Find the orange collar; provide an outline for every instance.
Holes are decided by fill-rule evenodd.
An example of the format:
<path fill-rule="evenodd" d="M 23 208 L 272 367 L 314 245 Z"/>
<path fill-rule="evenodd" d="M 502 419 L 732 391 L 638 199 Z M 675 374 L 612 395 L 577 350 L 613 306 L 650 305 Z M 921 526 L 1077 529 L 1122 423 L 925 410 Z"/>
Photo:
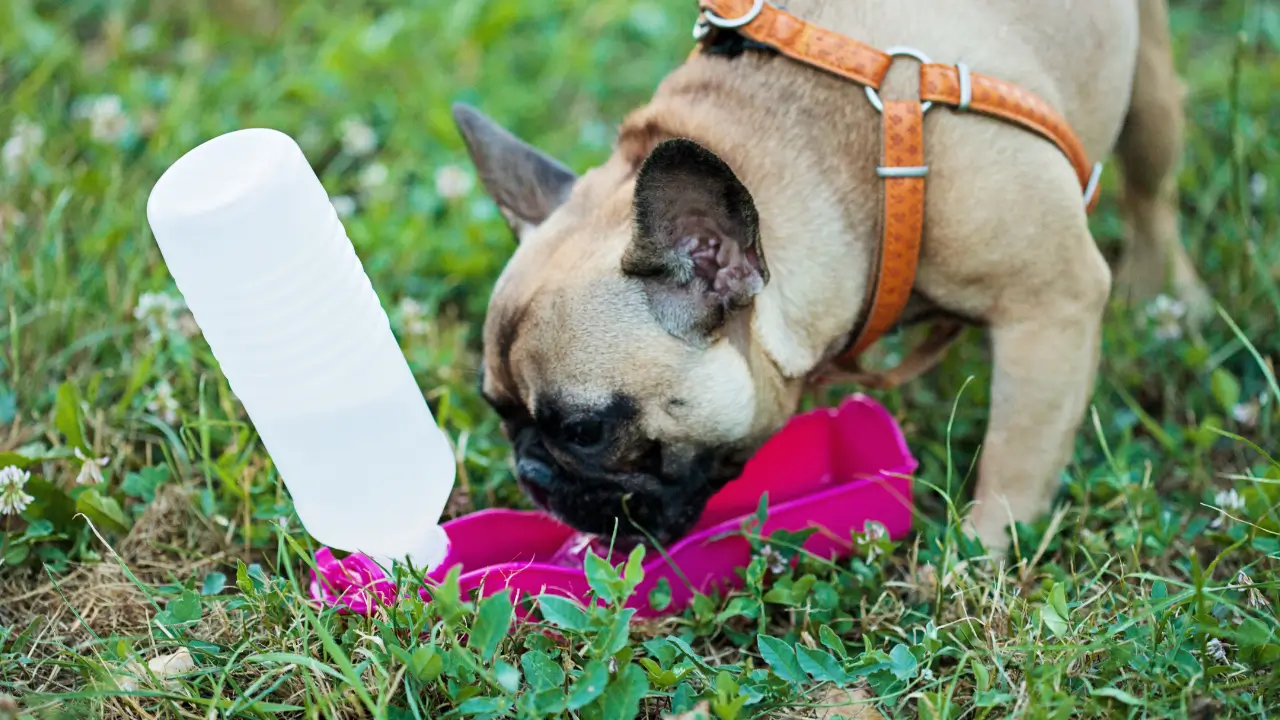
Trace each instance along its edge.
<path fill-rule="evenodd" d="M 875 274 L 869 283 L 867 301 L 847 347 L 834 363 L 852 373 L 845 377 L 878 387 L 893 387 L 930 369 L 959 336 L 961 325 L 948 322 L 937 325 L 932 334 L 893 370 L 877 373 L 862 371 L 857 358 L 896 324 L 913 289 L 924 222 L 924 182 L 929 169 L 924 163 L 923 114 L 935 105 L 946 105 L 956 111 L 985 114 L 1035 132 L 1057 145 L 1072 163 L 1081 184 L 1087 212 L 1096 206 L 1102 163 L 1090 164 L 1085 150 L 1067 122 L 1045 101 L 1017 85 L 970 71 L 962 62 L 952 65 L 932 63 L 923 52 L 900 46 L 883 51 L 804 21 L 761 0 L 700 0 L 700 15 L 694 31 L 698 51 L 713 48 L 718 41 L 735 34 L 752 46 L 767 48 L 802 63 L 826 71 L 864 86 L 868 100 L 882 115 L 882 162 L 876 173 L 884 182 L 882 233 Z M 920 61 L 920 99 L 907 101 L 881 100 L 877 93 L 894 59 L 906 55 Z"/>

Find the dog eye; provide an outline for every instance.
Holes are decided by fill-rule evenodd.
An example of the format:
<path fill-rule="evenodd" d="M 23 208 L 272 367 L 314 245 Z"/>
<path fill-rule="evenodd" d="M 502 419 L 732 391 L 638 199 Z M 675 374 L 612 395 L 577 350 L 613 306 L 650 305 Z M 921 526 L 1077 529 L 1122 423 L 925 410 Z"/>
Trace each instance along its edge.
<path fill-rule="evenodd" d="M 599 448 L 606 441 L 606 428 L 604 422 L 597 420 L 586 420 L 567 423 L 562 428 L 561 437 L 564 442 L 583 450 L 591 450 Z"/>

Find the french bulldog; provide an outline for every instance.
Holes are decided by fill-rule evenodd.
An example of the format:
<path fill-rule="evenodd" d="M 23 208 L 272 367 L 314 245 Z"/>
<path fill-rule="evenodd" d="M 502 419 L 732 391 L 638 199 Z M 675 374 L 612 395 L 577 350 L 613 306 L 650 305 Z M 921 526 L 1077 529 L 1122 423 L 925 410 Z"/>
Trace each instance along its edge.
<path fill-rule="evenodd" d="M 807 384 L 847 345 L 866 298 L 878 232 L 882 189 L 876 176 L 881 123 L 861 87 L 778 55 L 751 50 L 735 55 L 694 54 L 663 79 L 649 102 L 625 117 L 607 161 L 578 175 L 471 107 L 456 104 L 453 114 L 479 178 L 515 234 L 516 248 L 496 282 L 483 327 L 482 394 L 501 417 L 519 483 L 534 503 L 583 532 L 670 543 L 693 527 L 709 497 L 738 474 L 751 454 L 797 410 Z M 1077 175 L 1057 146 L 1017 126 L 943 108 L 925 117 L 926 200 L 924 233 L 912 297 L 899 325 L 941 316 L 984 327 L 993 350 L 989 417 L 967 529 L 991 548 L 1007 548 L 1010 523 L 1035 521 L 1051 503 L 1096 382 L 1102 318 L 1112 292 L 1112 273 L 1090 233 Z M 865 2 L 790 1 L 787 12 L 876 47 L 912 45 L 942 63 L 959 62 L 1032 91 L 1060 110 L 1094 160 L 1116 155 L 1123 175 L 1121 205 L 1131 231 L 1115 284 L 1136 301 L 1171 288 L 1195 309 L 1206 307 L 1207 294 L 1178 238 L 1175 180 L 1183 133 L 1182 86 L 1174 70 L 1165 0 L 1079 0 L 1063 3 L 988 0 Z M 916 61 L 898 57 L 881 92 L 888 98 L 918 98 Z"/>

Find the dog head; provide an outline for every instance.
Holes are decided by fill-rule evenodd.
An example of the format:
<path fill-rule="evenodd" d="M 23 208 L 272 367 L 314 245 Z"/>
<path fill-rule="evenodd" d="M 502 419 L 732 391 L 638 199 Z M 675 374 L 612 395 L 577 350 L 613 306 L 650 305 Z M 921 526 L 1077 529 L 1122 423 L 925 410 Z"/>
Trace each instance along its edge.
<path fill-rule="evenodd" d="M 680 537 L 696 523 L 709 497 L 741 471 L 746 460 L 796 409 L 800 389 L 782 380 L 752 340 L 750 318 L 753 302 L 770 281 L 755 202 L 747 188 L 720 157 L 691 139 L 671 138 L 654 143 L 640 159 L 619 152 L 581 177 L 465 105 L 453 111 L 480 179 L 517 237 L 517 248 L 495 284 L 483 330 L 482 394 L 500 416 L 513 449 L 516 479 L 533 502 L 581 531 L 635 540 L 647 534 L 664 543 Z"/>

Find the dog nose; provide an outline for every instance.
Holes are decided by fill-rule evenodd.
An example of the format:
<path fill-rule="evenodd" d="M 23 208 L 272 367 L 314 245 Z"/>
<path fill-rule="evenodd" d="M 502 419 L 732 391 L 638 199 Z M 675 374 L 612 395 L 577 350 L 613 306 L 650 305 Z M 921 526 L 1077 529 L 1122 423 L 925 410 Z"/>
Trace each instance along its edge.
<path fill-rule="evenodd" d="M 523 458 L 517 464 L 516 471 L 519 478 L 528 485 L 544 490 L 549 490 L 552 484 L 553 474 L 550 468 L 540 461 L 530 458 Z"/>

